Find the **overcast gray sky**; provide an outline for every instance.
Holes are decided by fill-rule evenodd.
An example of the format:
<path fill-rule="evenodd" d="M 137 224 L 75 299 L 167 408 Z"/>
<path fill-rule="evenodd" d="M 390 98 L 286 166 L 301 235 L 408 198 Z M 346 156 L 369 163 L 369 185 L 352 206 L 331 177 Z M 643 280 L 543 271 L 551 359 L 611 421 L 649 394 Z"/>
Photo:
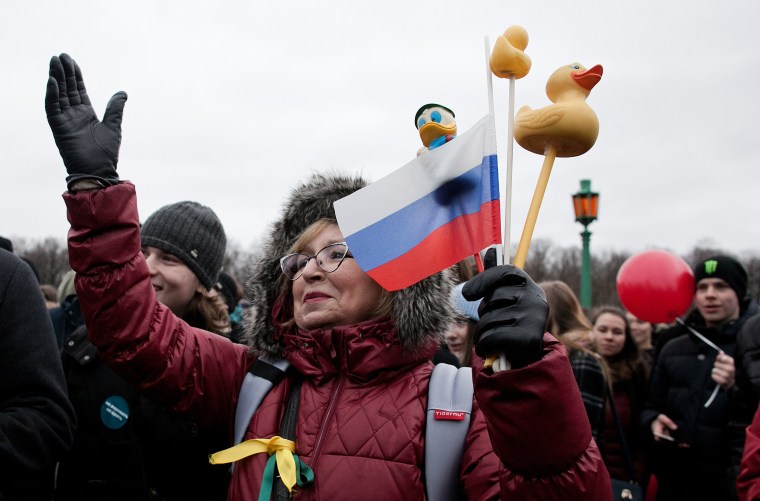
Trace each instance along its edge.
<path fill-rule="evenodd" d="M 0 5 L 0 42 L 4 58 L 0 88 L 1 235 L 19 238 L 64 237 L 68 227 L 62 200 L 65 172 L 46 122 L 43 104 L 49 57 L 67 51 L 81 65 L 90 95 L 99 117 L 113 92 L 127 90 L 119 174 L 137 185 L 141 218 L 167 203 L 188 199 L 210 205 L 222 219 L 229 237 L 246 247 L 256 242 L 277 214 L 288 191 L 312 171 L 331 169 L 363 173 L 375 181 L 410 161 L 421 144 L 412 120 L 419 105 L 433 101 L 454 109 L 461 134 L 488 112 L 484 36 L 492 43 L 510 24 L 524 25 L 531 39 L 526 51 L 534 62 L 529 76 L 517 81 L 515 103 L 536 108 L 550 104 L 543 90 L 548 77 L 557 67 L 577 61 L 588 67 L 602 63 L 605 75 L 587 100 L 601 121 L 597 144 L 584 156 L 556 159 L 534 235 L 562 246 L 579 245 L 581 226 L 574 221 L 570 197 L 585 177 L 600 194 L 600 218 L 592 226 L 592 251 L 662 249 L 683 253 L 698 243 L 716 245 L 739 254 L 758 251 L 758 118 L 760 114 L 760 1 L 685 1 L 574 2 L 450 1 L 321 2 L 195 1 L 3 1 Z M 515 145 L 512 211 L 512 245 L 517 245 L 543 159 Z M 501 172 L 506 166 L 508 81 L 493 79 Z"/>

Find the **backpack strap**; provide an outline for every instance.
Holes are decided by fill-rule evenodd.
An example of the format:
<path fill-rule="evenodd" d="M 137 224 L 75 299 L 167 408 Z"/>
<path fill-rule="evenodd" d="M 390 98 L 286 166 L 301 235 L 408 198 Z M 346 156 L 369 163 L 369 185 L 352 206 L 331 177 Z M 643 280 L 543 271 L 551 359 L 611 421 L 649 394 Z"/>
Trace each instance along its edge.
<path fill-rule="evenodd" d="M 425 478 L 427 498 L 436 501 L 452 501 L 458 499 L 459 469 L 467 433 L 469 429 L 474 393 L 471 368 L 465 367 L 458 369 L 451 365 L 442 363 L 435 366 L 429 383 L 425 438 Z M 264 356 L 258 359 L 246 375 L 240 390 L 235 416 L 235 426 L 234 445 L 241 443 L 253 415 L 267 394 L 284 376 L 289 364 L 286 360 Z"/>
<path fill-rule="evenodd" d="M 472 371 L 470 367 L 457 368 L 448 364 L 442 363 L 435 366 L 429 383 L 425 438 L 425 457 L 424 462 L 427 499 L 438 501 L 452 501 L 458 499 L 459 485 L 459 470 L 471 417 L 474 390 L 472 379 Z"/>
<path fill-rule="evenodd" d="M 302 382 L 300 375 L 296 372 L 290 388 L 290 392 L 280 427 L 280 436 L 285 439 L 295 442 L 296 440 L 295 432 L 297 423 L 298 410 L 300 402 L 300 390 Z M 275 486 L 276 500 L 283 501 L 287 501 L 292 498 L 284 482 L 275 480 Z M 281 467 L 277 464 L 277 468 Z M 280 478 L 279 474 L 276 478 Z"/>
<path fill-rule="evenodd" d="M 241 443 L 253 415 L 269 391 L 285 376 L 285 372 L 289 366 L 288 360 L 271 357 L 265 355 L 257 359 L 245 377 L 240 389 L 235 415 L 234 434 L 234 445 Z"/>

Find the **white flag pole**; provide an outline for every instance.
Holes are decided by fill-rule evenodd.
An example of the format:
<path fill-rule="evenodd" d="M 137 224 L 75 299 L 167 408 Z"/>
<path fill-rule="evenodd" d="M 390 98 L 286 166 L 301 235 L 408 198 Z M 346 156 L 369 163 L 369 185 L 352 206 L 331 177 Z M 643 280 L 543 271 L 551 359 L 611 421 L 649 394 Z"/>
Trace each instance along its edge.
<path fill-rule="evenodd" d="M 506 240 L 501 254 L 497 250 L 497 264 L 509 263 L 509 254 L 508 250 L 509 242 L 509 224 L 511 198 L 510 194 L 511 184 L 511 139 L 508 148 L 507 175 L 507 195 L 505 209 L 504 233 Z M 487 82 L 489 106 L 489 112 L 495 126 L 495 113 L 493 95 L 492 72 L 490 68 L 490 46 L 489 37 L 485 35 L 485 51 Z M 504 353 L 500 353 L 498 357 L 500 370 L 508 370 L 511 366 L 507 360 Z M 512 98 L 514 86 L 514 76 L 510 80 L 510 99 Z M 509 130 L 511 131 L 512 126 L 510 121 Z M 510 109 L 510 118 L 513 115 Z"/>
<path fill-rule="evenodd" d="M 490 115 L 495 127 L 495 117 L 493 91 L 493 83 L 492 72 L 490 68 L 490 41 L 487 35 L 484 38 L 484 43 L 486 68 L 486 77 L 488 97 L 488 103 L 489 115 Z M 496 251 L 496 264 L 503 264 L 502 257 L 502 251 L 500 248 L 500 243 L 494 246 L 490 246 L 488 248 L 495 247 Z"/>
<path fill-rule="evenodd" d="M 507 148 L 507 159 L 505 188 L 505 192 L 504 232 L 503 263 L 510 264 L 510 241 L 512 186 L 513 156 L 514 134 L 514 106 L 515 84 L 515 77 L 513 74 L 509 79 L 508 127 Z"/>
<path fill-rule="evenodd" d="M 492 72 L 490 68 L 490 43 L 489 38 L 486 34 L 485 39 L 485 49 L 486 71 L 487 85 L 488 97 L 489 113 L 493 118 L 494 114 L 494 106 L 493 91 L 492 76 Z"/>
<path fill-rule="evenodd" d="M 499 264 L 510 263 L 510 241 L 512 186 L 514 122 L 514 110 L 515 76 L 511 75 L 509 79 L 509 98 L 508 121 L 507 154 L 505 181 L 504 205 L 503 236 L 503 247 L 498 260 Z M 495 118 L 492 77 L 493 73 L 490 67 L 490 59 L 491 55 L 489 37 L 485 36 L 485 48 L 487 83 L 489 104 L 489 113 Z"/>

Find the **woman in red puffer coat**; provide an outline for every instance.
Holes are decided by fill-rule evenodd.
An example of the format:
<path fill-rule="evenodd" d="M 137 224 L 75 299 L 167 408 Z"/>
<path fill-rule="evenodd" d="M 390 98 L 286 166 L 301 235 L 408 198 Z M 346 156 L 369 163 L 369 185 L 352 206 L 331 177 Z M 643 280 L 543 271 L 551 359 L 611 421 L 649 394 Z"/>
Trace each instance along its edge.
<path fill-rule="evenodd" d="M 117 179 L 116 163 L 125 93 L 114 95 L 101 124 L 94 116 L 77 66 L 66 54 L 52 59 L 46 106 L 51 127 L 68 172 L 69 190 L 64 196 L 72 228 L 69 234 L 70 261 L 77 274 L 77 287 L 92 340 L 105 360 L 150 397 L 198 417 L 204 424 L 232 427 L 241 383 L 260 355 L 283 357 L 292 365 L 285 378 L 267 394 L 249 424 L 244 439 L 268 439 L 280 435 L 286 409 L 294 409 L 296 463 L 313 471 L 314 480 L 293 488 L 293 499 L 311 500 L 362 499 L 368 501 L 427 499 L 423 475 L 425 419 L 432 354 L 438 349 L 454 313 L 449 300 L 451 281 L 444 271 L 393 294 L 383 290 L 357 266 L 334 219 L 332 203 L 366 185 L 362 178 L 317 174 L 294 190 L 262 251 L 248 284 L 252 305 L 248 348 L 187 325 L 156 300 L 141 251 L 134 185 Z M 609 477 L 591 435 L 584 408 L 562 344 L 543 332 L 547 307 L 541 291 L 523 271 L 505 265 L 487 270 L 470 281 L 463 292 L 470 299 L 483 298 L 476 350 L 483 356 L 504 352 L 514 368 L 498 372 L 482 367 L 475 372 L 475 399 L 459 473 L 459 492 L 468 499 L 608 499 L 611 495 Z M 251 454 L 236 463 L 228 495 L 229 500 L 253 500 L 273 482 L 266 476 L 267 454 Z M 516 298 L 517 305 L 505 306 L 502 297 Z M 287 404 L 297 394 L 297 407 Z"/>

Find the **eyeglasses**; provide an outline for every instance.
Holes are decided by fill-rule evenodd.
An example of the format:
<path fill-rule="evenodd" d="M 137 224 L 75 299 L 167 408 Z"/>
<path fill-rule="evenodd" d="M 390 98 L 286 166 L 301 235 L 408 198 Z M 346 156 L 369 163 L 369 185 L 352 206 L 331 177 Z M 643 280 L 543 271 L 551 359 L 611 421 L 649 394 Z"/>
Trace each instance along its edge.
<path fill-rule="evenodd" d="M 353 258 L 348 249 L 346 242 L 339 242 L 328 245 L 312 256 L 300 253 L 295 253 L 284 256 L 280 260 L 280 264 L 283 274 L 292 281 L 298 279 L 303 273 L 303 271 L 310 260 L 314 258 L 318 267 L 327 273 L 331 273 L 337 270 L 345 258 Z"/>

